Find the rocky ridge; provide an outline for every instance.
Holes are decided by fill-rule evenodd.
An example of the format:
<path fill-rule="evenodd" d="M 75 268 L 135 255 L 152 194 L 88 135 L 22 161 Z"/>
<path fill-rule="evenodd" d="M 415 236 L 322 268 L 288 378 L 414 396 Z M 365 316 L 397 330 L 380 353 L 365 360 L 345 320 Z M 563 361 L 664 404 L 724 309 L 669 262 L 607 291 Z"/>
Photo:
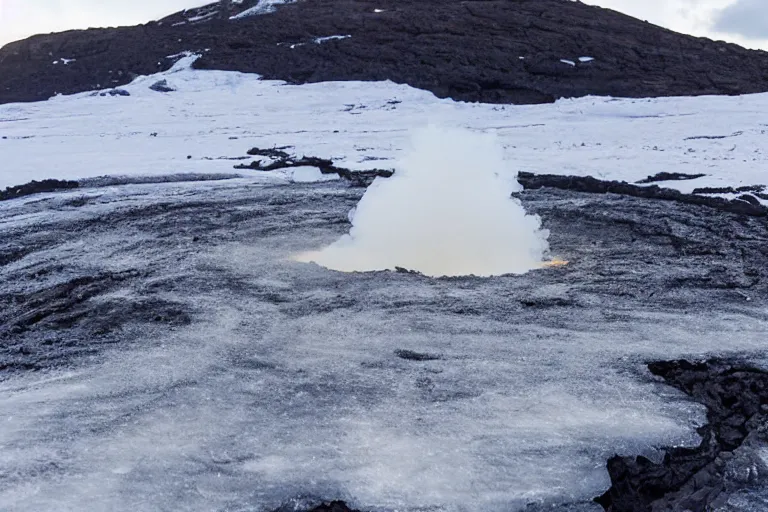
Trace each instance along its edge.
<path fill-rule="evenodd" d="M 260 4 L 254 0 L 234 4 L 231 19 L 217 17 L 215 4 L 189 10 L 140 26 L 73 31 L 35 36 L 0 48 L 0 103 L 43 100 L 55 95 L 118 87 L 136 77 L 169 69 L 185 50 L 202 53 L 195 67 L 257 73 L 266 78 L 302 83 L 336 80 L 392 80 L 458 100 L 521 104 L 550 103 L 559 98 L 598 95 L 629 97 L 752 93 L 768 91 L 768 53 L 743 49 L 737 45 L 679 34 L 614 11 L 567 0 L 305 0 L 260 10 L 260 15 L 238 16 Z"/>

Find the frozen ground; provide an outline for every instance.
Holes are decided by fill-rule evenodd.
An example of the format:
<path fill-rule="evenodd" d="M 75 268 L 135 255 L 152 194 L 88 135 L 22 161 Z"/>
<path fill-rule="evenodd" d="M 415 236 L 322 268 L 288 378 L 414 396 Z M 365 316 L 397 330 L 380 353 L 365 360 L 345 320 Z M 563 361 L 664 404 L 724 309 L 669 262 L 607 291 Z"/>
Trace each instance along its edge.
<path fill-rule="evenodd" d="M 696 444 L 704 410 L 648 375 L 646 361 L 738 355 L 767 366 L 766 221 L 676 203 L 541 189 L 520 194 L 525 206 L 541 215 L 555 255 L 571 264 L 508 277 L 437 279 L 402 273 L 345 274 L 291 261 L 290 255 L 324 246 L 348 230 L 348 213 L 363 193 L 341 181 L 315 183 L 311 168 L 286 176 L 254 172 L 232 180 L 91 188 L 0 202 L 0 509 L 12 511 L 69 510 L 270 510 L 301 494 L 344 499 L 367 511 L 510 511 L 530 504 L 561 504 L 563 510 L 593 510 L 590 500 L 610 486 L 604 461 L 615 453 L 657 456 L 660 445 Z M 512 170 L 586 175 L 634 181 L 659 172 L 707 172 L 707 178 L 668 184 L 675 187 L 764 185 L 767 96 L 648 100 L 581 99 L 548 106 L 506 108 L 438 100 L 426 93 L 395 84 L 330 83 L 295 87 L 234 73 L 188 71 L 189 58 L 165 76 L 138 78 L 125 97 L 78 95 L 35 104 L 0 105 L 0 185 L 45 178 L 233 172 L 232 165 L 249 147 L 294 146 L 294 152 L 328 157 L 355 168 L 387 167 L 406 141 L 408 128 L 428 121 L 497 130 L 506 143 Z M 160 77 L 179 90 L 162 95 L 147 88 Z"/>
<path fill-rule="evenodd" d="M 628 198 L 542 190 L 522 193 L 525 206 L 543 216 L 554 254 L 572 262 L 568 266 L 508 277 L 435 279 L 400 273 L 344 274 L 289 260 L 290 255 L 327 244 L 348 229 L 347 213 L 363 192 L 342 183 L 292 184 L 245 178 L 228 181 L 96 188 L 0 203 L 0 226 L 3 254 L 0 329 L 0 509 L 11 511 L 70 510 L 269 510 L 298 495 L 344 498 L 365 510 L 510 511 L 532 503 L 560 503 L 568 510 L 592 510 L 589 500 L 609 487 L 604 461 L 615 453 L 656 455 L 657 446 L 697 443 L 693 428 L 704 420 L 702 409 L 650 377 L 644 365 L 647 360 L 741 354 L 763 364 L 768 322 L 764 219 L 740 217 L 705 208 Z"/>
<path fill-rule="evenodd" d="M 587 98 L 560 101 L 553 105 L 509 107 L 439 100 L 430 93 L 388 82 L 372 83 L 344 82 L 291 86 L 275 81 L 260 81 L 255 75 L 187 69 L 194 56 L 187 56 L 166 74 L 140 78 L 125 88 L 132 96 L 92 96 L 88 93 L 31 104 L 0 105 L 0 188 L 42 178 L 81 178 L 105 175 L 161 175 L 182 172 L 222 173 L 232 171 L 233 161 L 224 158 L 242 157 L 250 147 L 295 146 L 295 153 L 331 158 L 349 168 L 387 167 L 408 141 L 408 129 L 430 122 L 481 129 L 495 129 L 506 145 L 511 171 L 565 174 L 634 181 L 659 172 L 706 173 L 705 178 L 661 184 L 689 192 L 695 188 L 768 184 L 768 116 L 768 96 L 637 99 Z M 164 77 L 177 91 L 164 94 L 149 90 L 148 86 Z"/>

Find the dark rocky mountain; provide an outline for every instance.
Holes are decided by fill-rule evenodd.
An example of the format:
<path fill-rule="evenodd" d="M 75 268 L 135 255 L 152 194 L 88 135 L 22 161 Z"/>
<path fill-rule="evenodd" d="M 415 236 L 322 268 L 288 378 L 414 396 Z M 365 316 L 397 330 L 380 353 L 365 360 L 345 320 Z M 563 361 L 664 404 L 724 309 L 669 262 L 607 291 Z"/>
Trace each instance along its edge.
<path fill-rule="evenodd" d="M 203 54 L 196 67 L 258 73 L 268 78 L 300 83 L 334 80 L 390 80 L 428 90 L 439 96 L 461 100 L 523 104 L 551 102 L 560 97 L 576 97 L 593 94 L 634 97 L 768 92 L 768 53 L 743 49 L 737 45 L 679 34 L 616 12 L 570 0 L 304 0 L 279 6 L 266 14 L 241 17 L 237 15 L 260 4 L 255 0 L 245 0 L 232 6 L 232 20 L 220 17 L 217 2 L 198 9 L 190 9 L 142 26 L 87 30 L 35 36 L 0 48 L 0 103 L 43 100 L 57 93 L 67 94 L 123 85 L 135 76 L 169 69 L 179 51 L 197 51 Z"/>

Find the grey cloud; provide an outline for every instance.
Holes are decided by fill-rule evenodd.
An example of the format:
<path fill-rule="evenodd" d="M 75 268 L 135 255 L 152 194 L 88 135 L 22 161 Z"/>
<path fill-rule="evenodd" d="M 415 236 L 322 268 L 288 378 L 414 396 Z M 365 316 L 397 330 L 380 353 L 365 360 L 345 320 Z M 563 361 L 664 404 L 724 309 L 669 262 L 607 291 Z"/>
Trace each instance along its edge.
<path fill-rule="evenodd" d="M 720 11 L 716 17 L 712 28 L 718 32 L 733 34 L 742 36 L 748 39 L 768 39 L 768 5 L 766 5 L 766 0 L 737 0 L 736 2 Z"/>

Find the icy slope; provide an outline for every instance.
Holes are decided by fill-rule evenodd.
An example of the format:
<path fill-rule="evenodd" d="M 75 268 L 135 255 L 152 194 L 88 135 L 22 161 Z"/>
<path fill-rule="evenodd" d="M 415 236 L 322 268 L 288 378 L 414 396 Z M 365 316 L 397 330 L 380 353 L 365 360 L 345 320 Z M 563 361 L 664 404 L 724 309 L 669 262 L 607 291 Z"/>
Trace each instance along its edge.
<path fill-rule="evenodd" d="M 689 192 L 696 188 L 768 184 L 768 95 L 633 100 L 589 97 L 540 106 L 505 106 L 462 103 L 438 99 L 430 93 L 389 82 L 340 82 L 293 86 L 240 73 L 188 70 L 194 56 L 182 58 L 169 72 L 138 79 L 124 89 L 132 96 L 103 96 L 86 93 L 39 103 L 0 105 L 0 187 L 46 178 L 81 178 L 105 175 L 161 175 L 179 173 L 232 173 L 235 162 L 226 158 L 243 157 L 250 147 L 294 146 L 296 152 L 331 158 L 353 168 L 387 167 L 398 150 L 406 145 L 408 129 L 428 122 L 496 131 L 505 142 L 510 172 L 524 171 L 592 176 L 633 182 L 663 171 L 707 175 L 700 179 L 660 184 Z M 157 93 L 148 87 L 163 78 L 176 92 Z"/>

